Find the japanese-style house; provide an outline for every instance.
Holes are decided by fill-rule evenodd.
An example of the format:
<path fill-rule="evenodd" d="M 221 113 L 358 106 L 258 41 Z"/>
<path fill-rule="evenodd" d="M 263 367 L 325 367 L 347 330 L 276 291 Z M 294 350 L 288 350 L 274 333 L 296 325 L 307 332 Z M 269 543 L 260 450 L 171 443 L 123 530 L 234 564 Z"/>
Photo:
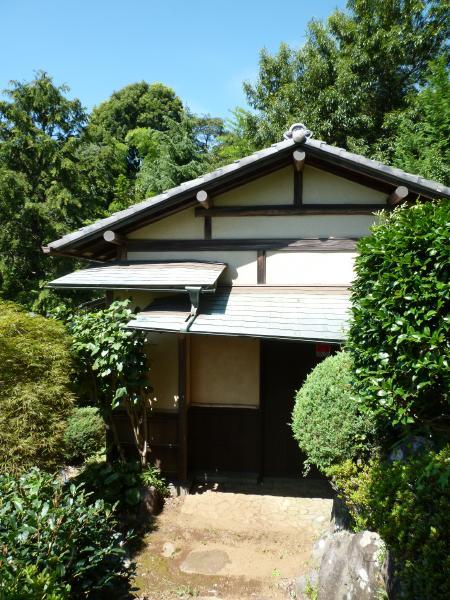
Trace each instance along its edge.
<path fill-rule="evenodd" d="M 149 439 L 153 459 L 158 460 L 164 472 L 184 478 L 188 472 L 207 471 L 254 473 L 261 476 L 298 474 L 302 460 L 289 426 L 295 393 L 315 364 L 343 343 L 349 315 L 349 292 L 358 238 L 367 236 L 379 210 L 406 201 L 450 196 L 450 188 L 312 139 L 303 125 L 297 123 L 286 133 L 284 141 L 140 203 L 54 241 L 44 250 L 51 255 L 63 254 L 91 261 L 93 265 L 50 282 L 53 288 L 105 289 L 108 299 L 130 297 L 139 311 L 128 326 L 148 332 L 151 358 L 150 380 L 154 398 L 149 424 Z"/>

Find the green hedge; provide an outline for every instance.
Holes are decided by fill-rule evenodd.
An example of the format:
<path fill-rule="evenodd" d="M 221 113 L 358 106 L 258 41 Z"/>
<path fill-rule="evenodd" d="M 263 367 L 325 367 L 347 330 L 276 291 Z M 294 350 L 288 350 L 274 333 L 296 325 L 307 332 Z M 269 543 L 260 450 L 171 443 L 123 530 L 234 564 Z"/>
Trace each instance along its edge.
<path fill-rule="evenodd" d="M 369 410 L 376 413 L 383 426 L 397 425 L 426 427 L 439 430 L 449 417 L 450 369 L 450 320 L 449 316 L 450 296 L 450 246 L 449 242 L 450 220 L 450 200 L 399 208 L 383 215 L 380 223 L 372 228 L 372 235 L 361 240 L 358 245 L 359 255 L 356 260 L 356 279 L 352 288 L 353 320 L 349 335 L 348 345 L 354 360 L 358 393 Z"/>
<path fill-rule="evenodd" d="M 105 424 L 96 407 L 87 406 L 75 408 L 69 417 L 64 436 L 65 451 L 67 461 L 71 464 L 77 464 L 82 462 L 101 450 L 105 445 Z"/>
<path fill-rule="evenodd" d="M 303 386 L 297 393 L 291 424 L 294 436 L 298 442 L 301 450 L 307 454 L 306 466 L 313 464 L 324 472 L 331 465 L 341 462 L 347 458 L 355 458 L 364 454 L 371 447 L 374 431 L 374 425 L 370 415 L 361 415 L 351 385 L 352 361 L 350 355 L 344 352 L 340 352 L 318 364 L 308 376 Z"/>
<path fill-rule="evenodd" d="M 57 468 L 64 462 L 64 450 L 63 437 L 68 415 L 72 408 L 71 378 L 72 362 L 70 348 L 70 339 L 61 323 L 26 311 L 12 303 L 0 301 L 0 472 L 21 472 L 35 465 L 50 470 Z"/>
<path fill-rule="evenodd" d="M 428 450 L 417 456 L 409 457 L 408 461 L 392 461 L 375 458 L 363 467 L 348 461 L 329 470 L 354 519 L 356 528 L 374 530 L 380 534 L 395 558 L 400 577 L 401 597 L 410 600 L 423 600 L 429 598 L 444 600 L 450 599 L 450 539 L 448 533 L 450 529 L 450 489 L 448 483 L 450 476 L 450 445 L 439 452 Z"/>
<path fill-rule="evenodd" d="M 125 538 L 118 530 L 116 521 L 111 509 L 100 500 L 93 502 L 79 486 L 65 486 L 51 476 L 33 468 L 19 478 L 0 474 L 0 595 L 1 599 L 55 600 L 88 598 L 92 600 L 112 598 L 125 598 L 133 569 L 126 564 Z"/>

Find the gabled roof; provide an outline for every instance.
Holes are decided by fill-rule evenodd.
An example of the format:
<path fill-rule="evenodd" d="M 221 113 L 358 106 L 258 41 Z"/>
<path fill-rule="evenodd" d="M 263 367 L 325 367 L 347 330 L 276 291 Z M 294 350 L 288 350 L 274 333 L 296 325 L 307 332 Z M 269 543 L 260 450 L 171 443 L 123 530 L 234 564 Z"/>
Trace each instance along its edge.
<path fill-rule="evenodd" d="M 427 198 L 450 198 L 450 188 L 438 183 L 347 151 L 318 140 L 307 138 L 297 142 L 291 137 L 282 141 L 202 176 L 182 184 L 167 191 L 84 227 L 50 243 L 47 252 L 66 253 L 85 257 L 100 256 L 103 250 L 112 248 L 102 238 L 104 232 L 111 229 L 119 233 L 126 233 L 179 210 L 196 204 L 195 195 L 199 190 L 204 189 L 212 195 L 220 193 L 291 163 L 293 150 L 297 148 L 306 151 L 306 163 L 329 171 L 383 191 L 389 194 L 399 185 L 407 186 L 410 196 L 421 196 Z"/>

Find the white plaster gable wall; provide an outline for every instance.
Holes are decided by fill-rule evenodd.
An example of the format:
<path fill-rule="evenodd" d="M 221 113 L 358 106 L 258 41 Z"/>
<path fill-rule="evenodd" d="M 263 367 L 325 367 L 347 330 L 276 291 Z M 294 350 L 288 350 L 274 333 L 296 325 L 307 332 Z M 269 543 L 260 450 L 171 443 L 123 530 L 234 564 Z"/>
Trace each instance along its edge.
<path fill-rule="evenodd" d="M 195 217 L 194 208 L 190 208 L 166 217 L 156 222 L 143 227 L 128 234 L 128 239 L 201 239 L 203 236 L 203 219 Z"/>
<path fill-rule="evenodd" d="M 278 205 L 293 204 L 293 171 L 292 167 L 285 167 L 234 189 L 214 197 L 214 206 L 233 206 Z"/>
<path fill-rule="evenodd" d="M 360 237 L 369 235 L 369 228 L 375 221 L 375 215 L 294 215 L 290 216 L 227 217 L 213 218 L 212 229 L 212 238 L 221 239 L 270 238 L 274 239 L 281 238 L 291 238 L 298 239 L 302 238 L 353 237 Z"/>
<path fill-rule="evenodd" d="M 303 203 L 320 204 L 320 203 L 333 204 L 374 204 L 378 203 L 383 204 L 386 202 L 386 194 L 335 175 L 326 171 L 306 165 L 303 172 Z"/>

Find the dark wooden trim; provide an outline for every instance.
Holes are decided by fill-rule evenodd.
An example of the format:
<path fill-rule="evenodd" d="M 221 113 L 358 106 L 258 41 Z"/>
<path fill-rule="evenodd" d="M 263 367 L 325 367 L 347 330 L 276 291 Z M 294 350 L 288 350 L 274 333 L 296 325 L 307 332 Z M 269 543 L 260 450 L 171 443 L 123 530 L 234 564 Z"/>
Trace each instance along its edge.
<path fill-rule="evenodd" d="M 114 291 L 112 290 L 106 290 L 105 295 L 105 302 L 107 307 L 109 307 L 112 303 L 114 300 Z"/>
<path fill-rule="evenodd" d="M 257 250 L 257 284 L 266 284 L 266 250 Z"/>
<path fill-rule="evenodd" d="M 139 252 L 146 251 L 151 252 L 197 251 L 258 250 L 305 251 L 333 252 L 338 251 L 355 251 L 357 238 L 317 238 L 305 239 L 280 238 L 276 239 L 217 239 L 205 240 L 201 239 L 195 240 L 157 240 L 135 239 L 129 241 L 128 252 L 134 251 Z"/>
<path fill-rule="evenodd" d="M 117 245 L 116 248 L 116 256 L 119 261 L 127 260 L 128 256 L 128 249 L 126 244 L 122 244 L 124 245 Z"/>
<path fill-rule="evenodd" d="M 302 206 L 303 202 L 303 171 L 298 171 L 294 169 L 294 207 L 298 208 Z"/>
<path fill-rule="evenodd" d="M 265 463 L 264 457 L 265 455 L 265 406 L 265 397 L 263 391 L 263 367 L 264 363 L 263 359 L 264 343 L 259 339 L 259 358 L 260 362 L 259 369 L 259 406 L 260 422 L 259 433 L 260 437 L 259 460 L 259 480 L 263 480 Z"/>
<path fill-rule="evenodd" d="M 186 396 L 187 392 L 187 341 L 185 335 L 178 335 L 178 393 L 179 397 L 178 404 L 179 419 L 178 434 L 178 443 L 179 447 L 178 460 L 178 474 L 181 481 L 186 480 L 187 476 L 187 400 Z"/>
<path fill-rule="evenodd" d="M 206 240 L 210 240 L 212 236 L 212 220 L 210 216 L 205 216 L 204 219 L 204 239 Z"/>
<path fill-rule="evenodd" d="M 301 207 L 289 205 L 270 205 L 248 206 L 218 207 L 207 210 L 200 208 L 195 208 L 195 217 L 205 217 L 207 212 L 209 216 L 216 217 L 237 217 L 260 216 L 284 216 L 301 215 L 305 216 L 314 215 L 364 215 L 369 214 L 387 207 L 383 204 L 368 204 L 364 205 L 348 204 L 303 204 Z"/>

